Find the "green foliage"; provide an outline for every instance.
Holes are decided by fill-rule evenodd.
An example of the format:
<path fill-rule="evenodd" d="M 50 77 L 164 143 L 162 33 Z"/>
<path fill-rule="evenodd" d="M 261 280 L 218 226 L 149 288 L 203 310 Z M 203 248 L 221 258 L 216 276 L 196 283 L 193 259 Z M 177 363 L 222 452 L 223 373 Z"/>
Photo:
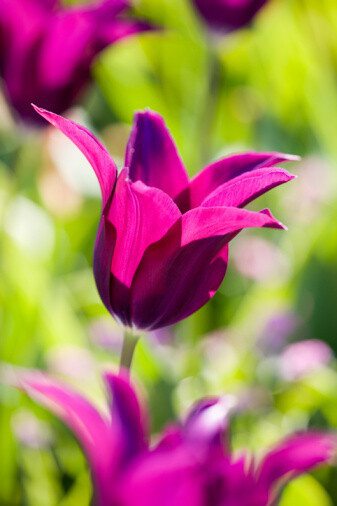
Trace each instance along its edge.
<path fill-rule="evenodd" d="M 153 433 L 185 410 L 202 395 L 233 393 L 253 401 L 233 422 L 234 448 L 249 447 L 261 453 L 285 434 L 309 426 L 337 428 L 337 368 L 334 360 L 326 367 L 300 379 L 286 379 L 280 372 L 279 351 L 270 352 L 261 347 L 261 338 L 275 338 L 267 322 L 281 315 L 294 313 L 298 322 L 288 339 L 323 339 L 337 352 L 337 279 L 336 174 L 337 152 L 337 3 L 330 0 L 271 0 L 251 27 L 221 38 L 213 46 L 187 0 L 143 0 L 137 3 L 137 13 L 159 24 L 161 30 L 124 41 L 105 51 L 93 66 L 95 84 L 84 101 L 84 119 L 95 127 L 120 165 L 133 111 L 148 106 L 164 115 L 191 175 L 212 159 L 229 152 L 245 149 L 278 150 L 301 154 L 305 161 L 291 168 L 300 175 L 299 179 L 258 202 L 259 208 L 268 207 L 290 228 L 287 233 L 264 230 L 241 234 L 232 245 L 229 271 L 220 291 L 209 304 L 174 329 L 171 342 L 159 345 L 152 335 L 142 341 L 135 354 L 134 373 L 143 385 L 153 414 Z M 91 257 L 101 204 L 96 194 L 81 185 L 66 143 L 56 148 L 63 154 L 63 173 L 54 157 L 50 132 L 28 132 L 0 123 L 0 324 L 0 361 L 22 366 L 46 368 L 78 386 L 99 402 L 103 399 L 97 372 L 104 367 L 116 368 L 121 335 L 98 299 L 91 270 Z M 85 506 L 90 503 L 91 486 L 83 455 L 69 432 L 53 418 L 9 388 L 0 387 L 0 505 Z M 329 506 L 337 502 L 334 470 L 301 478 L 286 488 L 280 506 Z M 14 421 L 23 407 L 51 428 L 51 440 L 37 449 L 20 440 Z M 262 264 L 254 248 L 256 237 L 271 255 Z M 246 248 L 251 272 L 243 270 L 239 252 Z M 98 343 L 102 328 L 112 341 L 109 350 Z M 215 87 L 208 74 L 215 71 Z"/>

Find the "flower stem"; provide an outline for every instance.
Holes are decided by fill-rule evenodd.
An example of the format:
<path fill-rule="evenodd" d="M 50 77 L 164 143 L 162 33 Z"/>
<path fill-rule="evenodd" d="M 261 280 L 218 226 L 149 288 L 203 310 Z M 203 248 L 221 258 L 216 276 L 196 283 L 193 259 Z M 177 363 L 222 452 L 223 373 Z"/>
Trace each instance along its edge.
<path fill-rule="evenodd" d="M 124 336 L 123 344 L 120 363 L 120 370 L 124 369 L 125 370 L 130 370 L 134 353 L 139 337 L 140 336 L 135 335 L 131 329 L 125 329 Z"/>

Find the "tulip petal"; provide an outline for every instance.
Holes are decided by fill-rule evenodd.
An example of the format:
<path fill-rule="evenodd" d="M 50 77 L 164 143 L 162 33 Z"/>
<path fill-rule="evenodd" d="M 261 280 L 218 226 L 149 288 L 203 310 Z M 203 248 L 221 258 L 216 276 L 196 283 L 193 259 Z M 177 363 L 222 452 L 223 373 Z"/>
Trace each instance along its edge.
<path fill-rule="evenodd" d="M 159 114 L 149 110 L 142 112 L 138 112 L 135 116 L 132 130 L 127 148 L 125 164 L 130 169 L 130 177 L 133 182 L 139 180 L 147 185 L 158 188 L 162 190 L 174 199 L 181 193 L 187 189 L 189 183 L 187 173 L 173 140 L 167 128 L 163 119 Z"/>
<path fill-rule="evenodd" d="M 212 192 L 201 204 L 201 206 L 210 207 L 222 206 L 235 207 L 243 207 L 268 191 L 278 186 L 291 180 L 295 177 L 285 170 L 281 168 L 260 168 L 243 174 L 225 183 Z"/>
<path fill-rule="evenodd" d="M 83 82 L 89 77 L 89 72 L 90 64 L 95 55 L 94 48 L 95 35 L 94 30 L 95 27 L 89 16 L 75 9 L 62 9 L 50 19 L 41 46 L 38 64 L 38 70 L 43 86 L 52 90 L 67 86 L 70 82 L 74 80 L 75 72 L 79 73 L 79 69 L 85 69 L 85 75 L 82 70 L 83 77 L 78 82 Z"/>
<path fill-rule="evenodd" d="M 111 394 L 110 405 L 111 417 L 120 426 L 120 430 L 122 434 L 124 449 L 124 459 L 127 460 L 139 454 L 147 449 L 147 413 L 144 413 L 133 388 L 130 383 L 128 376 L 124 375 L 117 376 L 110 373 L 105 373 L 105 381 Z"/>
<path fill-rule="evenodd" d="M 141 24 L 127 19 L 118 19 L 118 15 L 130 5 L 124 0 L 105 0 L 87 5 L 75 6 L 60 10 L 50 19 L 48 29 L 43 40 L 40 58 L 40 74 L 45 84 L 51 88 L 66 86 L 72 81 L 84 82 L 84 79 L 78 79 L 78 76 L 88 77 L 91 63 L 100 51 L 117 40 L 145 29 Z"/>
<path fill-rule="evenodd" d="M 184 426 L 184 432 L 186 440 L 190 442 L 194 445 L 205 449 L 209 454 L 212 453 L 212 459 L 217 457 L 224 458 L 225 448 L 229 451 L 229 442 L 228 444 L 229 432 L 230 414 L 235 405 L 235 397 L 228 395 L 217 398 L 210 398 L 200 401 L 193 407 L 186 420 Z"/>
<path fill-rule="evenodd" d="M 33 75 L 32 62 L 34 55 L 34 51 L 39 42 L 40 37 L 48 15 L 45 8 L 38 2 L 33 2 L 30 0 L 1 0 L 0 5 L 0 46 L 2 51 L 0 55 L 0 68 L 1 78 L 3 78 L 6 91 L 11 100 L 22 101 L 26 96 L 26 89 L 30 87 L 31 83 L 35 78 L 31 75 L 27 75 L 27 68 Z M 21 88 L 24 81 L 24 89 Z"/>
<path fill-rule="evenodd" d="M 133 183 L 127 179 L 127 171 L 123 170 L 118 179 L 114 195 L 109 210 L 108 219 L 116 232 L 116 242 L 111 265 L 112 280 L 110 291 L 111 306 L 123 323 L 129 325 L 133 324 L 130 313 L 129 292 L 134 274 L 145 251 L 149 245 L 156 242 L 163 237 L 169 228 L 180 218 L 181 214 L 178 208 L 167 194 L 156 188 L 148 187 L 140 181 Z"/>
<path fill-rule="evenodd" d="M 103 214 L 100 221 L 95 243 L 93 263 L 93 271 L 98 292 L 104 304 L 111 314 L 113 311 L 111 305 L 110 294 L 111 276 L 110 276 L 112 260 L 116 241 L 116 230 L 106 218 L 104 214 Z"/>
<path fill-rule="evenodd" d="M 94 170 L 100 184 L 103 201 L 103 209 L 111 197 L 117 176 L 117 169 L 110 155 L 103 145 L 98 141 L 90 131 L 79 125 L 74 122 L 40 108 L 33 106 L 38 113 L 54 126 L 67 136 L 80 150 L 88 160 Z"/>
<path fill-rule="evenodd" d="M 308 432 L 289 437 L 267 454 L 262 463 L 259 472 L 259 481 L 268 487 L 272 487 L 279 480 L 285 477 L 287 481 L 302 473 L 307 472 L 322 464 L 327 464 L 331 462 L 337 450 L 337 437 L 336 435 L 313 432 Z"/>
<path fill-rule="evenodd" d="M 87 400 L 72 389 L 62 383 L 51 378 L 45 374 L 36 372 L 18 373 L 17 386 L 22 389 L 32 398 L 48 409 L 58 417 L 71 429 L 86 453 L 91 469 L 98 498 L 97 504 L 104 506 L 111 503 L 111 478 L 119 462 L 120 450 L 120 444 L 111 426 L 111 422 L 103 417 Z"/>
<path fill-rule="evenodd" d="M 143 459 L 137 461 L 137 465 L 128 472 L 123 480 L 120 484 L 120 503 L 130 506 L 201 506 L 205 504 L 204 499 L 204 495 L 197 462 L 192 453 L 182 446 L 175 449 L 171 448 L 161 451 L 155 451 L 148 455 Z"/>
<path fill-rule="evenodd" d="M 227 157 L 208 166 L 193 178 L 190 184 L 190 189 L 191 207 L 197 207 L 217 188 L 233 178 L 237 177 L 246 172 L 249 172 L 259 168 L 271 167 L 282 162 L 293 161 L 298 160 L 298 157 L 279 153 L 262 153 L 250 152 L 248 153 L 238 154 Z"/>
<path fill-rule="evenodd" d="M 257 213 L 242 209 L 221 207 L 213 208 L 200 208 L 192 210 L 182 216 L 172 227 L 162 239 L 148 248 L 144 255 L 134 278 L 131 295 L 133 320 L 139 328 L 149 328 L 154 329 L 172 324 L 188 316 L 200 308 L 213 296 L 223 280 L 227 265 L 227 244 L 241 229 L 251 227 L 261 227 L 284 228 L 268 211 Z"/>

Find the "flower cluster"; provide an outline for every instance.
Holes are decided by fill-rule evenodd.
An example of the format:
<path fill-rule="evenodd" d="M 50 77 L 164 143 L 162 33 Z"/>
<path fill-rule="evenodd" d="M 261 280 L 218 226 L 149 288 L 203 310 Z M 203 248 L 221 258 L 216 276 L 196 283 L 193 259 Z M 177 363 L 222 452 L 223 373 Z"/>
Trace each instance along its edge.
<path fill-rule="evenodd" d="M 148 435 L 148 413 L 138 399 L 135 391 L 128 378 L 122 373 L 118 376 L 106 372 L 104 377 L 109 396 L 109 407 L 107 416 L 102 414 L 82 396 L 72 389 L 42 373 L 27 372 L 18 374 L 16 384 L 33 398 L 53 412 L 68 425 L 84 449 L 92 472 L 96 506 L 156 506 L 160 505 L 190 506 L 270 506 L 276 503 L 282 486 L 291 479 L 320 465 L 330 463 L 336 451 L 337 436 L 312 431 L 289 437 L 275 447 L 258 463 L 244 455 L 236 458 L 231 454 L 229 440 L 229 415 L 233 405 L 233 398 L 229 396 L 205 399 L 194 406 L 183 423 L 171 425 L 159 437 L 155 445 L 151 445 Z"/>

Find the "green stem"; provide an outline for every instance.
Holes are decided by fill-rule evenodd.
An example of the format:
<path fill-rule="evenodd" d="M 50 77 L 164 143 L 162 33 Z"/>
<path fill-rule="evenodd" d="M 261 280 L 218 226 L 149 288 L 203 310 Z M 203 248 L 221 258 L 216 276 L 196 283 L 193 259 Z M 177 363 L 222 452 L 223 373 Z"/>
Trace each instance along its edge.
<path fill-rule="evenodd" d="M 134 353 L 139 337 L 140 336 L 135 335 L 131 329 L 125 329 L 124 336 L 123 344 L 120 363 L 120 369 L 130 370 Z"/>

